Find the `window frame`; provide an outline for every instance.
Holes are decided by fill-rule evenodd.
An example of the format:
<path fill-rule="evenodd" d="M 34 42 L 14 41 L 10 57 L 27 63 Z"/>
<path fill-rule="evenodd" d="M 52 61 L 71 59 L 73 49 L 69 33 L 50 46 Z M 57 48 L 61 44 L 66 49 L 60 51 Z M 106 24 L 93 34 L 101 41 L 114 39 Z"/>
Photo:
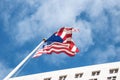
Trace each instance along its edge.
<path fill-rule="evenodd" d="M 61 75 L 63 76 L 59 76 L 59 80 L 65 80 L 67 76 L 68 75 Z"/>
<path fill-rule="evenodd" d="M 44 80 L 51 80 L 51 77 L 47 78 L 44 78 Z"/>
<path fill-rule="evenodd" d="M 96 76 L 100 75 L 100 70 L 96 70 L 98 71 L 92 71 L 92 75 L 91 73 L 92 76 Z"/>
<path fill-rule="evenodd" d="M 83 73 L 76 73 L 75 76 L 75 78 L 81 78 L 83 75 Z"/>
<path fill-rule="evenodd" d="M 109 73 L 112 74 L 118 73 L 119 69 L 120 68 L 113 68 L 109 70 Z"/>
<path fill-rule="evenodd" d="M 111 76 L 107 77 L 107 80 L 116 80 L 117 78 L 117 76 Z"/>

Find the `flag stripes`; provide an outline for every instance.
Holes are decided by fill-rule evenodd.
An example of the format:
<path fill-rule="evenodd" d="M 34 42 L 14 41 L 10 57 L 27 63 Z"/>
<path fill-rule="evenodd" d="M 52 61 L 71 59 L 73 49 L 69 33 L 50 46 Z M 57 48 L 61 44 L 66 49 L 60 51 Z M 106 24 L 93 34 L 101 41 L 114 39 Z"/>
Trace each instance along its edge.
<path fill-rule="evenodd" d="M 49 54 L 53 53 L 53 52 L 58 54 L 63 52 L 64 53 L 65 53 L 70 56 L 74 56 L 75 55 L 75 51 L 71 51 L 69 48 L 69 44 L 65 43 L 53 42 L 51 45 L 45 46 L 45 48 L 38 51 L 37 52 L 33 57 L 37 57 L 41 56 L 43 52 Z"/>
<path fill-rule="evenodd" d="M 52 54 L 53 52 L 57 54 L 61 53 L 65 53 L 70 56 L 74 56 L 78 51 L 79 53 L 79 50 L 75 45 L 72 39 L 72 33 L 73 31 L 77 31 L 77 29 L 71 28 L 66 28 L 64 27 L 58 30 L 58 31 L 53 34 L 56 34 L 52 36 L 45 42 L 49 42 L 47 43 L 51 42 L 50 40 L 52 40 L 52 42 L 53 43 L 51 43 L 48 45 L 47 45 L 42 49 L 38 50 L 34 56 L 32 57 L 38 57 L 42 55 L 44 53 L 48 54 Z M 63 40 L 61 43 L 61 39 Z M 55 41 L 56 42 L 53 41 L 54 39 Z M 60 39 L 60 41 L 58 40 L 59 39 Z M 59 38 L 57 37 L 61 37 Z"/>

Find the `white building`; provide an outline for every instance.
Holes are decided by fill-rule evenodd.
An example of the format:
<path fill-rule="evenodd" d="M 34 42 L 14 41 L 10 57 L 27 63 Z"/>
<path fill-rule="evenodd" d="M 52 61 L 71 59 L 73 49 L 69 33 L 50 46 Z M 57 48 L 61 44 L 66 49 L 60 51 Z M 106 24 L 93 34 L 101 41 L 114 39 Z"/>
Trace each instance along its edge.
<path fill-rule="evenodd" d="M 9 80 L 120 80 L 120 62 L 112 62 L 114 63 L 109 63 L 96 65 L 81 67 L 68 69 L 55 71 L 48 72 L 35 74 L 31 75 L 24 76 L 12 78 Z"/>

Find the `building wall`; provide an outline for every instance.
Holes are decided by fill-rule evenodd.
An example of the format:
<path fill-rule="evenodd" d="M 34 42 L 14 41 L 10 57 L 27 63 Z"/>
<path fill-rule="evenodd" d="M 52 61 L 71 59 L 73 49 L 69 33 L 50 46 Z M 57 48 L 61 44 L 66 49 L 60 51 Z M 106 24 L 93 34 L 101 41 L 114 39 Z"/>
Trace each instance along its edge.
<path fill-rule="evenodd" d="M 120 62 L 112 62 L 114 63 L 109 63 L 96 65 L 81 67 L 68 69 L 55 71 L 48 72 L 36 74 L 24 76 L 13 78 L 9 79 L 12 80 L 120 80 Z"/>

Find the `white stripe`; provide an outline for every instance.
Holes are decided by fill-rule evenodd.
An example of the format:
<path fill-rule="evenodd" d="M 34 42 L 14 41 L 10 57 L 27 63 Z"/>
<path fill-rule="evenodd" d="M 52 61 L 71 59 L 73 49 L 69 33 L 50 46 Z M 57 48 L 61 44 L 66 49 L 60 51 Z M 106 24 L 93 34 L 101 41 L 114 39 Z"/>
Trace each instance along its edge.
<path fill-rule="evenodd" d="M 65 38 L 63 37 L 67 34 L 66 33 L 64 30 L 63 32 L 60 36 L 62 37 L 60 38 Z"/>
<path fill-rule="evenodd" d="M 66 34 L 72 34 L 72 30 L 66 30 L 66 32 L 65 30 Z"/>
<path fill-rule="evenodd" d="M 43 49 L 39 50 L 36 52 L 37 53 L 33 55 L 33 59 L 35 57 L 41 56 L 43 53 Z"/>
<path fill-rule="evenodd" d="M 64 43 L 68 41 L 72 41 L 72 38 L 70 37 L 63 41 L 63 43 Z"/>
<path fill-rule="evenodd" d="M 49 45 L 62 45 L 67 46 L 69 44 L 57 42 L 53 42 L 53 43 Z"/>
<path fill-rule="evenodd" d="M 76 28 L 73 28 L 72 31 L 75 32 L 79 32 L 80 30 Z"/>
<path fill-rule="evenodd" d="M 78 47 L 74 46 L 73 47 L 71 51 L 75 52 L 77 48 Z"/>
<path fill-rule="evenodd" d="M 63 48 L 61 47 L 65 48 L 63 47 L 68 48 L 69 48 L 69 45 L 71 44 L 67 44 L 56 42 L 54 43 L 53 43 L 49 45 L 44 47 L 44 49 L 48 49 L 48 48 L 52 47 Z"/>
<path fill-rule="evenodd" d="M 41 56 L 43 54 L 38 54 L 38 53 L 34 55 L 33 58 Z"/>
<path fill-rule="evenodd" d="M 67 46 L 57 45 L 46 46 L 44 49 L 48 49 L 52 47 L 61 48 L 69 48 L 69 43 Z"/>

